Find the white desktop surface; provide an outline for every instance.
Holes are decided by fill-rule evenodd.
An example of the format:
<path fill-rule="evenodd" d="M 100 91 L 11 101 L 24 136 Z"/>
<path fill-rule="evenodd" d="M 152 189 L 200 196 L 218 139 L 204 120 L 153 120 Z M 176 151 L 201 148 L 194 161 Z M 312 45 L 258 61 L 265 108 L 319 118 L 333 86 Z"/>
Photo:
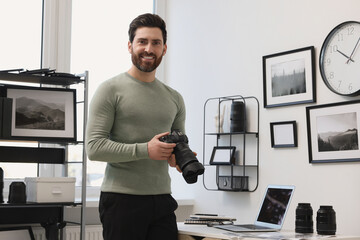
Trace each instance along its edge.
<path fill-rule="evenodd" d="M 345 240 L 359 240 L 360 237 L 350 236 L 342 236 L 338 235 L 334 236 L 319 235 L 315 234 L 299 235 L 295 235 L 294 231 L 267 232 L 249 233 L 237 233 L 206 226 L 207 225 L 191 224 L 184 224 L 183 222 L 179 222 L 178 225 L 179 234 L 194 236 L 205 237 L 219 239 L 241 240 L 250 239 L 252 240 L 257 239 L 261 239 L 284 240 L 282 239 L 291 240 L 295 239 L 302 240 L 324 239 Z"/>

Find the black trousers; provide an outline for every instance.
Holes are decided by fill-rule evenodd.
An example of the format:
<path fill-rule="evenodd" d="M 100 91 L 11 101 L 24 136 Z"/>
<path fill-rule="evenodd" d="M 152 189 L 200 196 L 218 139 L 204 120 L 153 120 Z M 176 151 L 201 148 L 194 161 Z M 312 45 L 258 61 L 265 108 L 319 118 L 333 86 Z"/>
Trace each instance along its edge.
<path fill-rule="evenodd" d="M 170 194 L 160 195 L 132 195 L 116 193 L 102 192 L 100 196 L 99 209 L 100 217 L 103 227 L 103 236 L 104 240 L 178 240 L 178 232 L 175 213 L 173 212 L 177 209 L 178 205 L 176 201 Z"/>

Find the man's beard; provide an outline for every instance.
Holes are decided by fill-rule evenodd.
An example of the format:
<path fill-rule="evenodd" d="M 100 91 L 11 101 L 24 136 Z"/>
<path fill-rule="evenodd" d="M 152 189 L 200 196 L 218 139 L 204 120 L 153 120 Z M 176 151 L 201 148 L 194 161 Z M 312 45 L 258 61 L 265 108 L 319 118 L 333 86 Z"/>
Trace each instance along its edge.
<path fill-rule="evenodd" d="M 145 53 L 137 55 L 134 53 L 132 53 L 131 56 L 132 62 L 140 71 L 147 72 L 151 72 L 155 70 L 160 64 L 162 60 L 162 56 L 159 57 L 161 58 L 157 58 L 154 54 L 145 54 Z M 148 63 L 144 62 L 141 60 L 141 56 L 150 56 L 154 57 L 154 61 L 152 63 Z"/>

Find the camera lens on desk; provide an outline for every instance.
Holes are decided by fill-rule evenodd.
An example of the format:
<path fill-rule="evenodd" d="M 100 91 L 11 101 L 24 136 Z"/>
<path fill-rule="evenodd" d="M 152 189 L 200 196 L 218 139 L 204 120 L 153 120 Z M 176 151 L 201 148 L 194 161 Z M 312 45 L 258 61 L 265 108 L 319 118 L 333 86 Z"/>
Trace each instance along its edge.
<path fill-rule="evenodd" d="M 336 215 L 334 210 L 332 206 L 320 206 L 320 208 L 317 212 L 317 218 L 316 216 L 317 226 L 317 233 L 321 235 L 335 235 L 336 229 Z"/>
<path fill-rule="evenodd" d="M 296 213 L 295 230 L 296 233 L 313 233 L 313 210 L 310 204 L 311 203 L 299 203 L 296 209 Z"/>

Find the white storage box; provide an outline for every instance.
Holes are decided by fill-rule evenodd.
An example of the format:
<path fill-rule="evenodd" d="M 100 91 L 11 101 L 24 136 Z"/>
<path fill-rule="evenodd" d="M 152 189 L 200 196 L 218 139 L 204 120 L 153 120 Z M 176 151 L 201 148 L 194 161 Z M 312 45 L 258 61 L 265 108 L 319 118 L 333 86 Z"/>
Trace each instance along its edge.
<path fill-rule="evenodd" d="M 49 202 L 75 202 L 75 178 L 71 177 L 28 177 L 25 178 L 27 199 L 28 202 L 36 202 L 40 203 Z"/>

